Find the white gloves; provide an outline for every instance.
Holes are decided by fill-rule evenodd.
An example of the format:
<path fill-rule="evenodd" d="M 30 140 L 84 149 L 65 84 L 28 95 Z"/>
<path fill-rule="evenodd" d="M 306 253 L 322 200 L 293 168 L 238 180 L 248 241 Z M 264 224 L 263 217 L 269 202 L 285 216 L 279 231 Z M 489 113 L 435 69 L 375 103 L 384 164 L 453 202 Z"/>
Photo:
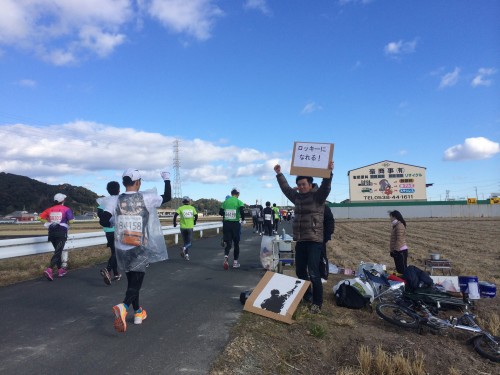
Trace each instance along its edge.
<path fill-rule="evenodd" d="M 161 172 L 161 177 L 162 177 L 164 181 L 169 180 L 170 180 L 170 173 L 166 171 L 162 171 L 164 172 Z"/>
<path fill-rule="evenodd" d="M 246 224 L 246 220 L 242 220 L 241 223 L 241 224 L 245 225 Z"/>

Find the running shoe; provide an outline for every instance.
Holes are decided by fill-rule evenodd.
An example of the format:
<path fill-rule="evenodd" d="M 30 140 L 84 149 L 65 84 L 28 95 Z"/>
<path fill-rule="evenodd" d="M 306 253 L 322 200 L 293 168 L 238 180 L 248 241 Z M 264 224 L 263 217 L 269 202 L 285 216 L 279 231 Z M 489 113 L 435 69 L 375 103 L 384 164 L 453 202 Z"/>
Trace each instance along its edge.
<path fill-rule="evenodd" d="M 141 311 L 139 312 L 135 312 L 134 317 L 134 324 L 142 324 L 142 321 L 146 319 L 147 317 L 147 315 L 146 310 L 145 310 L 141 308 Z"/>
<path fill-rule="evenodd" d="M 44 276 L 50 281 L 53 281 L 53 272 L 51 268 L 47 268 L 44 272 Z"/>
<path fill-rule="evenodd" d="M 67 269 L 63 267 L 59 269 L 58 270 L 58 277 L 62 277 L 66 275 L 67 273 Z"/>
<path fill-rule="evenodd" d="M 112 281 L 120 281 L 120 280 L 122 276 L 121 274 L 115 274 L 112 279 Z"/>
<path fill-rule="evenodd" d="M 101 268 L 100 273 L 103 278 L 104 283 L 107 285 L 111 285 L 111 278 L 108 270 L 106 269 L 102 269 Z"/>
<path fill-rule="evenodd" d="M 126 309 L 124 304 L 122 303 L 113 307 L 113 312 L 115 316 L 114 325 L 115 330 L 118 332 L 125 332 L 126 330 L 126 323 L 127 309 Z"/>
<path fill-rule="evenodd" d="M 228 257 L 226 256 L 225 255 L 224 260 L 223 266 L 224 270 L 228 270 L 229 268 Z"/>
<path fill-rule="evenodd" d="M 185 253 L 185 249 L 183 246 L 180 251 L 180 255 L 183 259 L 184 258 L 186 254 Z"/>
<path fill-rule="evenodd" d="M 189 255 L 190 254 L 185 254 L 185 260 L 188 261 L 190 260 Z"/>
<path fill-rule="evenodd" d="M 234 260 L 233 264 L 233 268 L 240 268 L 241 265 L 240 264 L 237 260 Z"/>

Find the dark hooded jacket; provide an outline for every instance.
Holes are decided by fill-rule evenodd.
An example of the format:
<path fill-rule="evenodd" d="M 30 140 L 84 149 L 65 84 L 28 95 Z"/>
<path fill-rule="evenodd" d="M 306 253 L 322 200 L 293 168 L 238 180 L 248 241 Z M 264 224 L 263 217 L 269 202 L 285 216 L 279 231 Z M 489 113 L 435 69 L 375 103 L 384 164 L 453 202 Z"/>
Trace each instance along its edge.
<path fill-rule="evenodd" d="M 310 241 L 323 243 L 324 239 L 324 206 L 327 198 L 331 190 L 331 178 L 323 178 L 320 187 L 316 189 L 314 187 L 310 192 L 303 194 L 300 193 L 290 186 L 282 173 L 278 173 L 276 177 L 280 187 L 285 196 L 295 205 L 295 218 L 293 224 L 293 237 L 294 241 Z"/>

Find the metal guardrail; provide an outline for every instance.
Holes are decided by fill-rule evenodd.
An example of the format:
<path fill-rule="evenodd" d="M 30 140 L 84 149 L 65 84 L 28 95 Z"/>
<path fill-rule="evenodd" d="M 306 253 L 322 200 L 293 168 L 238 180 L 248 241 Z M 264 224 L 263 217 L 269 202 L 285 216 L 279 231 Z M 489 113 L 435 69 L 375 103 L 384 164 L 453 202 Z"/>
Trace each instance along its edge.
<path fill-rule="evenodd" d="M 10 258 L 14 257 L 46 253 L 54 251 L 52 244 L 47 240 L 47 236 L 33 237 L 18 239 L 12 239 L 0 240 L 0 259 Z M 105 235 L 103 231 L 95 232 L 69 234 L 64 250 L 70 250 L 106 244 L 107 243 Z M 203 237 L 203 231 L 206 230 L 216 229 L 218 234 L 220 229 L 224 223 L 220 222 L 209 222 L 197 224 L 192 230 L 200 233 L 200 237 Z M 162 226 L 163 236 L 174 235 L 174 244 L 178 243 L 180 232 L 180 227 L 166 226 Z"/>

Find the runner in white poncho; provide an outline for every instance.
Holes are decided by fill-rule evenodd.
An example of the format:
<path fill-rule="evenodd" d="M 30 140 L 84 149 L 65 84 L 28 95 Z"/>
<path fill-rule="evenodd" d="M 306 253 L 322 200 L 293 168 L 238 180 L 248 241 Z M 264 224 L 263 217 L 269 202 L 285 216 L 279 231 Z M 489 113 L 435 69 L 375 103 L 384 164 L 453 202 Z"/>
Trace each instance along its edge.
<path fill-rule="evenodd" d="M 139 303 L 139 294 L 145 274 L 146 267 L 151 263 L 168 259 L 166 246 L 156 209 L 171 199 L 171 186 L 168 172 L 162 172 L 161 175 L 165 183 L 165 191 L 163 195 L 158 196 L 155 189 L 140 192 L 141 176 L 137 169 L 127 169 L 123 175 L 123 184 L 126 189 L 125 193 L 118 196 L 103 198 L 98 201 L 108 215 L 110 226 L 114 222 L 116 255 L 119 268 L 126 273 L 128 284 L 126 294 L 123 302 L 113 307 L 113 311 L 115 315 L 114 328 L 119 332 L 125 332 L 127 311 L 131 304 L 134 310 L 134 324 L 140 324 L 148 315 Z"/>

